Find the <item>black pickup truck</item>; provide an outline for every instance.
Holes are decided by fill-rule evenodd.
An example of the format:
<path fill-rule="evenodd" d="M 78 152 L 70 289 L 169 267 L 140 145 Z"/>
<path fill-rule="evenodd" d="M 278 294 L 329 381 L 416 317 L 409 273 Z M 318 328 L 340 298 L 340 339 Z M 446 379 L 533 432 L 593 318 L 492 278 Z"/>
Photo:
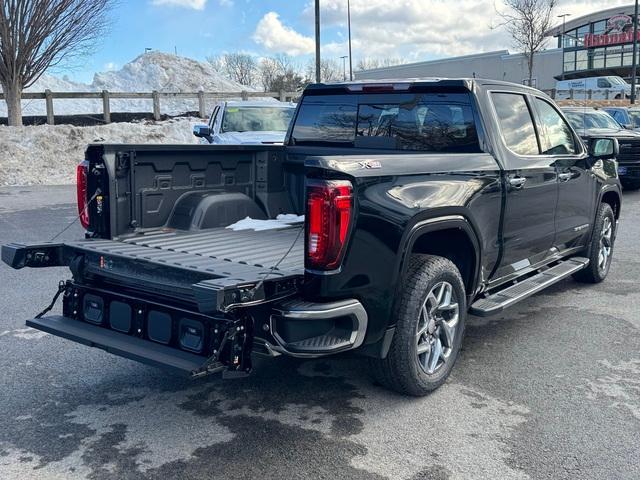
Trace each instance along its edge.
<path fill-rule="evenodd" d="M 79 217 L 86 230 L 86 239 L 61 243 L 3 245 L 2 260 L 14 268 L 69 266 L 73 278 L 60 283 L 64 314 L 41 316 L 26 322 L 31 327 L 136 360 L 183 371 L 194 377 L 220 372 L 228 379 L 250 373 L 252 354 L 310 358 L 351 351 L 370 357 L 371 373 L 385 386 L 406 394 L 422 395 L 440 386 L 448 377 L 460 350 L 467 314 L 491 315 L 571 275 L 583 282 L 601 282 L 609 271 L 621 204 L 621 190 L 617 175 L 617 140 L 593 137 L 586 146 L 551 100 L 538 90 L 507 83 L 474 79 L 431 80 L 313 85 L 305 89 L 284 146 L 210 146 L 90 145 L 78 170 Z M 275 220 L 281 214 L 306 215 L 286 222 Z M 248 216 L 250 229 L 235 228 Z"/>

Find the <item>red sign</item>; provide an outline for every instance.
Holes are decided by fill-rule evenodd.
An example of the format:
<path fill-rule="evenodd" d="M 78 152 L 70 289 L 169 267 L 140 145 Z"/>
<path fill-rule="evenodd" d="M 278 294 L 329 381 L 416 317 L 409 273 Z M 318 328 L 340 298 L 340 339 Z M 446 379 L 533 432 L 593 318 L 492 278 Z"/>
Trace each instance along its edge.
<path fill-rule="evenodd" d="M 586 34 L 584 38 L 584 45 L 586 48 L 629 43 L 633 42 L 633 30 L 621 33 L 599 34 Z M 640 40 L 640 31 L 638 31 L 638 40 Z"/>
<path fill-rule="evenodd" d="M 608 19 L 605 33 L 601 34 L 586 34 L 584 40 L 584 47 L 595 47 L 620 44 L 633 42 L 633 21 L 632 17 L 623 14 L 619 14 Z M 638 39 L 640 39 L 640 32 L 638 32 Z"/>

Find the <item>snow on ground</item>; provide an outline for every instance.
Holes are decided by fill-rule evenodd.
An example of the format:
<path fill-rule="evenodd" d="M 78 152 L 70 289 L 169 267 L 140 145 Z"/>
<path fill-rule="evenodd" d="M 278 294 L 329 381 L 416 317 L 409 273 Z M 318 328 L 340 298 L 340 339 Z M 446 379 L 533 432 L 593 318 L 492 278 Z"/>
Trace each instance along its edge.
<path fill-rule="evenodd" d="M 276 218 L 267 220 L 253 219 L 251 217 L 247 217 L 233 224 L 226 227 L 227 229 L 231 229 L 235 231 L 242 230 L 249 230 L 260 231 L 276 229 L 292 226 L 294 224 L 304 222 L 305 217 L 292 214 L 279 214 Z"/>
<path fill-rule="evenodd" d="M 94 142 L 123 143 L 197 143 L 197 139 L 192 134 L 192 125 L 201 121 L 194 118 L 182 118 L 159 122 L 114 123 L 106 125 L 79 127 L 68 125 L 48 125 L 17 127 L 0 126 L 0 185 L 63 184 L 75 183 L 75 167 L 83 158 L 87 144 Z"/>
<path fill-rule="evenodd" d="M 150 52 L 142 55 L 125 65 L 121 70 L 96 73 L 91 84 L 85 84 L 49 75 L 44 75 L 26 91 L 42 93 L 47 89 L 55 92 L 71 91 L 75 92 L 107 90 L 111 92 L 150 92 L 155 91 L 173 93 L 194 93 L 200 90 L 207 92 L 229 92 L 254 91 L 254 89 L 239 84 L 226 78 L 218 72 L 207 62 L 201 62 L 191 59 L 161 52 Z M 80 99 L 54 99 L 54 112 L 59 115 L 94 113 L 102 113 L 102 100 Z M 161 98 L 161 112 L 171 115 L 177 115 L 185 112 L 198 110 L 197 99 L 188 99 L 174 100 Z M 148 100 L 110 100 L 111 112 L 152 112 L 152 100 Z M 23 100 L 23 115 L 46 115 L 46 109 L 44 100 Z M 0 118 L 7 115 L 5 102 L 0 100 Z M 214 105 L 209 99 L 209 109 Z"/>

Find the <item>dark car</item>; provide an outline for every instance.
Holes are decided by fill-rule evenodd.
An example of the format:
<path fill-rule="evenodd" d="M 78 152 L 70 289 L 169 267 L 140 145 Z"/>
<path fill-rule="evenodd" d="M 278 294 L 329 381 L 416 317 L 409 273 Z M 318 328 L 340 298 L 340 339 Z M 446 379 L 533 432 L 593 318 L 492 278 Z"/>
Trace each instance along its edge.
<path fill-rule="evenodd" d="M 640 108 L 618 107 L 605 107 L 601 109 L 610 115 L 620 124 L 625 128 L 632 130 L 640 130 Z"/>
<path fill-rule="evenodd" d="M 581 282 L 601 283 L 609 273 L 621 207 L 620 185 L 616 170 L 617 140 L 593 135 L 585 145 L 551 99 L 539 90 L 498 81 L 474 79 L 426 79 L 394 82 L 358 82 L 307 86 L 283 145 L 91 145 L 77 171 L 79 212 L 87 238 L 60 243 L 12 244 L 2 246 L 2 260 L 14 268 L 68 266 L 73 277 L 57 287 L 63 303 L 62 315 L 39 315 L 26 323 L 31 327 L 136 360 L 181 371 L 197 377 L 221 371 L 226 378 L 248 375 L 253 355 L 313 358 L 349 351 L 369 357 L 371 371 L 380 383 L 405 394 L 423 395 L 441 385 L 451 372 L 461 347 L 468 313 L 485 316 L 494 314 L 572 275 Z"/>
<path fill-rule="evenodd" d="M 618 165 L 618 172 L 622 186 L 626 189 L 633 190 L 640 188 L 640 133 L 624 128 L 605 111 L 581 107 L 562 108 L 565 115 L 578 134 L 587 142 L 592 138 L 599 137 L 617 138 L 619 144 Z"/>

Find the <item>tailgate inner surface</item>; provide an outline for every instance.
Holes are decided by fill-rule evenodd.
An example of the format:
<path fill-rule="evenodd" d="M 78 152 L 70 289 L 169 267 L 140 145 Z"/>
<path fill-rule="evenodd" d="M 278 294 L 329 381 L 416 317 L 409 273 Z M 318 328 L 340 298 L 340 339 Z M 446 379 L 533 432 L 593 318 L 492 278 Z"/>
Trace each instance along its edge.
<path fill-rule="evenodd" d="M 212 278 L 232 277 L 242 281 L 257 281 L 266 274 L 287 254 L 270 276 L 277 278 L 304 275 L 304 235 L 301 231 L 303 224 L 279 229 L 259 231 L 249 230 L 234 231 L 226 228 L 216 228 L 199 232 L 193 232 L 158 230 L 118 240 L 87 240 L 65 243 L 67 247 L 95 254 L 188 270 Z"/>

